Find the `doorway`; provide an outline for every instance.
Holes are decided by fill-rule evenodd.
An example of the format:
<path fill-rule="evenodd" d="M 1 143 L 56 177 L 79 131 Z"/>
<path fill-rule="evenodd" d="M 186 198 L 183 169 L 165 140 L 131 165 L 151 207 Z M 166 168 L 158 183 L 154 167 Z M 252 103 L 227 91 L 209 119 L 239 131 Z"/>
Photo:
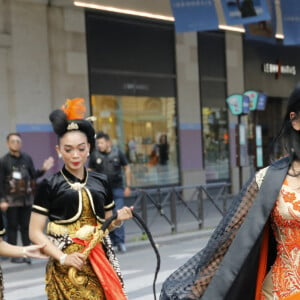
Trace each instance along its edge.
<path fill-rule="evenodd" d="M 262 147 L 263 155 L 262 153 L 263 161 L 263 167 L 269 165 L 270 161 L 270 154 L 272 150 L 273 145 L 273 141 L 279 132 L 286 109 L 287 99 L 274 97 L 268 97 L 266 107 L 264 111 L 253 111 L 249 117 L 250 121 L 250 127 L 254 133 L 256 124 L 261 126 L 262 142 Z M 250 134 L 249 149 L 249 153 L 254 159 L 253 163 L 256 169 L 256 156 L 255 151 L 256 147 L 255 138 L 255 134 Z"/>

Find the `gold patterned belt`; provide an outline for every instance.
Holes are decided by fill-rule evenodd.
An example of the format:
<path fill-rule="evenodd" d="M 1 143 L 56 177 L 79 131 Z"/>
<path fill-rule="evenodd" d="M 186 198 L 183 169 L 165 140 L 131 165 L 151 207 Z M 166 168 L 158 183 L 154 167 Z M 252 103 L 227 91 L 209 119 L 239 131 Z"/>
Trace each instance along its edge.
<path fill-rule="evenodd" d="M 72 238 L 78 238 L 82 240 L 87 240 L 91 239 L 98 229 L 101 229 L 101 224 L 99 223 L 95 226 L 89 225 L 85 225 L 81 226 L 80 222 L 76 222 L 72 224 L 67 225 L 57 224 L 53 222 L 49 222 L 47 226 L 47 234 L 50 235 L 67 235 L 71 237 Z"/>

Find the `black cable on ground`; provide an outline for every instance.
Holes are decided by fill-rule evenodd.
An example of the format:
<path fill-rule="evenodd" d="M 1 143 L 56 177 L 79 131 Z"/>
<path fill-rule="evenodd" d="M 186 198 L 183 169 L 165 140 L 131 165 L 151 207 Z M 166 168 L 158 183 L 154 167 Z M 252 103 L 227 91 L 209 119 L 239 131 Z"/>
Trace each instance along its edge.
<path fill-rule="evenodd" d="M 153 284 L 153 288 L 154 300 L 156 300 L 156 282 L 157 278 L 160 268 L 160 255 L 157 247 L 154 241 L 151 233 L 147 226 L 144 222 L 142 218 L 137 214 L 133 211 L 132 213 L 134 218 L 138 221 L 143 228 L 149 239 L 151 245 L 156 255 L 157 261 L 154 277 Z"/>

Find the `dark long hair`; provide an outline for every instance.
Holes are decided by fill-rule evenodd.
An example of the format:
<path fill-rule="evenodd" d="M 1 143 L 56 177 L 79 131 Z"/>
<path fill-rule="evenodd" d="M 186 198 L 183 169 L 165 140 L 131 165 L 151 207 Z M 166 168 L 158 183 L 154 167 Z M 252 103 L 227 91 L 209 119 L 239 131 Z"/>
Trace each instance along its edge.
<path fill-rule="evenodd" d="M 288 155 L 290 157 L 291 161 L 295 159 L 300 159 L 300 132 L 294 129 L 292 125 L 292 121 L 294 121 L 290 119 L 290 113 L 293 112 L 297 115 L 294 119 L 300 119 L 300 84 L 298 84 L 293 91 L 289 97 L 285 116 L 283 120 L 282 125 L 278 134 L 275 138 L 272 144 L 271 156 L 271 160 L 279 159 L 277 158 Z"/>

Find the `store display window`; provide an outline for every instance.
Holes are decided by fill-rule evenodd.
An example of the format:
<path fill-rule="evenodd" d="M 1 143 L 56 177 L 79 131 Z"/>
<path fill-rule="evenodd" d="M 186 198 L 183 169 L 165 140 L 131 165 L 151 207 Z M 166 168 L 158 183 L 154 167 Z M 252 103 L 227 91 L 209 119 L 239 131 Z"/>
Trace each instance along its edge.
<path fill-rule="evenodd" d="M 96 131 L 103 131 L 109 134 L 114 145 L 119 147 L 126 155 L 131 166 L 132 184 L 135 187 L 144 187 L 175 184 L 179 184 L 179 174 L 177 152 L 176 120 L 175 115 L 175 97 L 169 97 L 124 96 L 105 95 L 92 95 L 91 99 L 92 113 L 97 119 L 94 124 Z"/>
<path fill-rule="evenodd" d="M 203 107 L 202 111 L 203 121 L 204 149 L 204 156 L 206 177 L 208 181 L 221 180 L 227 180 L 229 177 L 229 136 L 227 122 L 227 111 L 225 108 L 215 107 Z"/>

